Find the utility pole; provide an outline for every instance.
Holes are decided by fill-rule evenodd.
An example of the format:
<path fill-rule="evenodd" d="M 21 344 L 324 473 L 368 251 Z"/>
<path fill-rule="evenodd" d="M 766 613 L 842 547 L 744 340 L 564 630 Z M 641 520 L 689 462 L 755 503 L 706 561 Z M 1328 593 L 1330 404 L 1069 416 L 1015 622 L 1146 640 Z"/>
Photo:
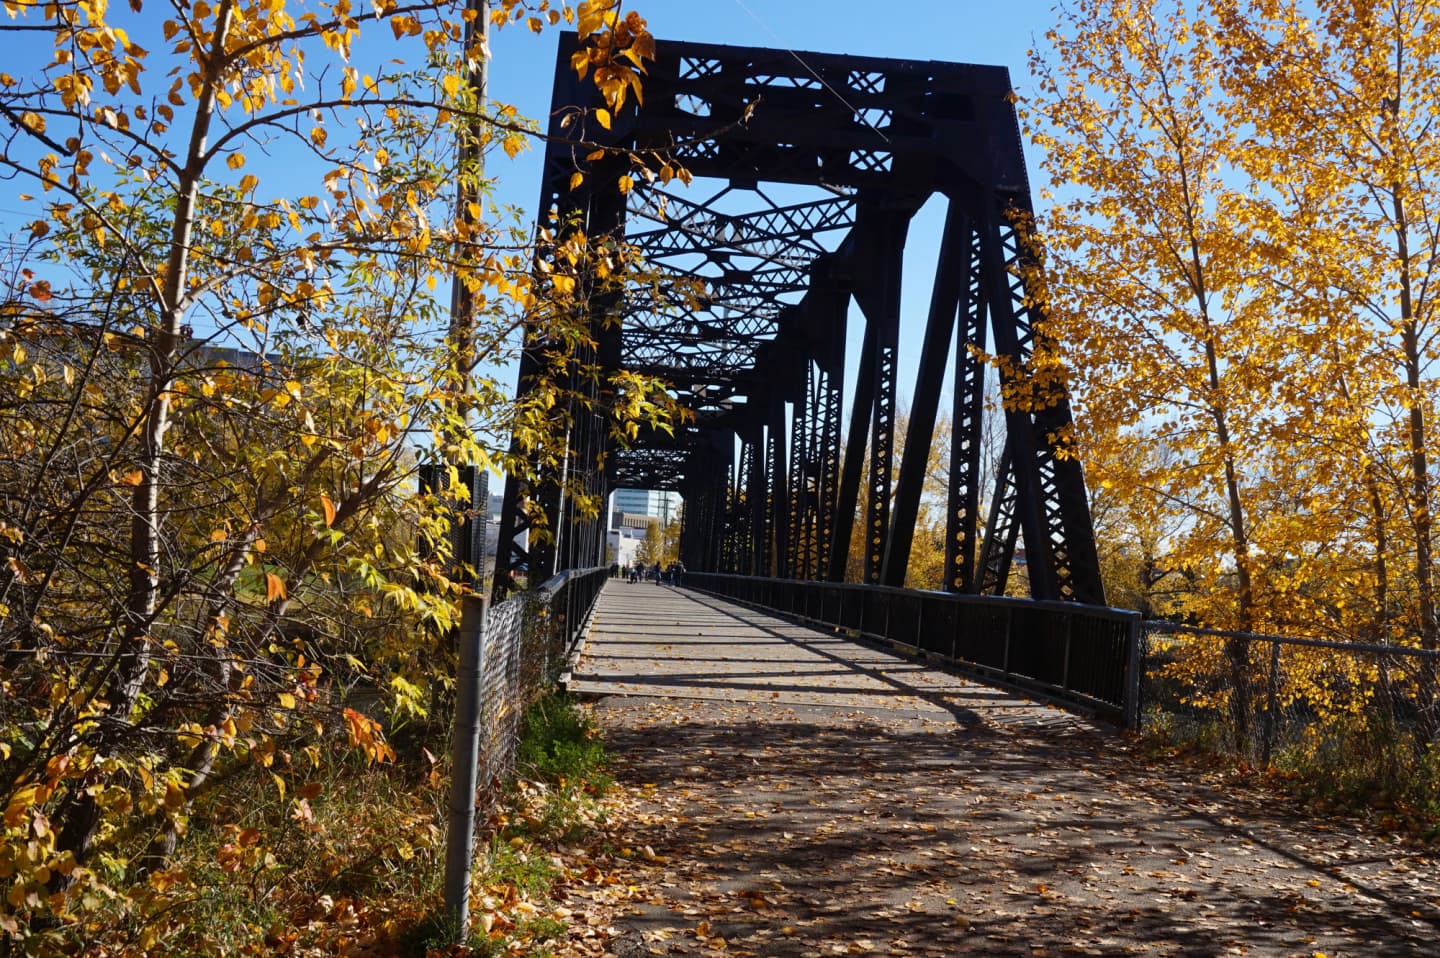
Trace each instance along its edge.
<path fill-rule="evenodd" d="M 458 636 L 457 704 L 452 736 L 452 776 L 444 887 L 445 909 L 459 943 L 468 939 L 470 885 L 473 850 L 484 649 L 485 600 L 473 595 L 465 597 Z M 488 0 L 467 0 L 463 50 L 474 113 L 465 125 L 458 144 L 457 219 L 475 230 L 481 219 L 472 212 L 480 204 L 480 180 L 483 173 L 482 123 L 479 117 L 486 100 L 488 57 Z M 452 303 L 448 337 L 453 353 L 454 426 L 461 434 L 451 438 L 456 443 L 468 439 L 470 378 L 475 360 L 474 296 L 461 277 L 457 263 L 452 281 Z M 471 522 L 485 522 L 489 502 L 470 502 Z M 459 461 L 458 445 L 445 451 L 446 458 L 460 468 L 479 468 Z M 475 234 L 469 231 L 455 253 L 458 259 Z M 471 556 L 472 565 L 483 565 L 483 556 Z M 477 483 L 467 483 L 473 491 Z"/>
<path fill-rule="evenodd" d="M 468 121 L 459 141 L 456 210 L 458 219 L 473 229 L 479 225 L 479 218 L 470 211 L 480 206 L 480 181 L 484 172 L 484 158 L 481 146 L 483 126 L 477 115 L 485 108 L 488 74 L 488 0 L 468 0 L 464 36 L 464 55 L 468 69 L 468 88 L 473 96 L 475 115 Z M 475 357 L 475 332 L 474 297 L 456 268 L 452 283 L 452 297 L 449 336 L 455 351 L 454 362 L 456 410 L 464 421 L 468 422 L 468 390 Z"/>

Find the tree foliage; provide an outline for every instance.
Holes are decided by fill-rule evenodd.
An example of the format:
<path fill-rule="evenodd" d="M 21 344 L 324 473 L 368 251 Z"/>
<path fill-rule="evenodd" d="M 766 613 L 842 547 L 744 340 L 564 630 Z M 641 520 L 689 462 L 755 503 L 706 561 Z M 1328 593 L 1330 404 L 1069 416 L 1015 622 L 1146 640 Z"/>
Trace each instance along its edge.
<path fill-rule="evenodd" d="M 1056 203 L 1037 225 L 1047 247 L 1046 296 L 1054 339 L 1063 343 L 1078 399 L 1077 442 L 1096 496 L 1099 527 L 1118 536 L 1126 589 L 1140 608 L 1219 628 L 1289 633 L 1435 648 L 1433 431 L 1437 379 L 1431 283 L 1437 248 L 1433 214 L 1440 176 L 1433 134 L 1440 6 L 1428 0 L 1377 3 L 1285 0 L 1085 0 L 1064 8 L 1045 49 L 1031 55 L 1040 86 L 1027 105 Z M 1229 708 L 1242 738 L 1259 675 L 1279 665 L 1248 661 L 1248 642 L 1225 644 L 1226 689 L 1208 703 Z M 1376 694 L 1374 678 L 1321 671 L 1307 687 L 1321 703 L 1340 682 Z M 1433 717 L 1433 665 L 1399 676 Z"/>
<path fill-rule="evenodd" d="M 663 423 L 670 413 L 654 382 L 621 372 L 597 389 L 571 393 L 567 384 L 599 375 L 583 365 L 588 326 L 575 298 L 597 283 L 622 283 L 633 266 L 625 250 L 571 234 L 548 248 L 547 268 L 535 278 L 532 251 L 485 203 L 484 154 L 522 150 L 532 128 L 505 105 L 479 102 L 468 78 L 485 51 L 472 11 L 452 2 L 382 3 L 363 22 L 348 2 L 195 2 L 156 12 L 89 2 L 6 2 L 5 48 L 27 52 L 0 72 L 3 174 L 22 183 L 37 216 L 10 242 L 0 299 L 0 668 L 0 936 L 85 936 L 85 922 L 124 911 L 137 922 L 140 951 L 163 948 L 167 909 L 188 892 L 167 866 L 194 798 L 234 768 L 265 769 L 281 802 L 299 800 L 289 783 L 328 735 L 339 734 L 373 761 L 392 756 L 375 718 L 343 706 L 348 686 L 376 688 L 395 719 L 425 712 L 463 578 L 451 575 L 445 543 L 452 508 L 415 490 L 414 468 L 425 455 L 521 473 L 562 453 L 562 409 L 573 401 L 599 406 L 622 437 L 635 419 Z M 611 112 L 635 96 L 654 45 L 642 19 L 607 0 L 568 5 L 502 0 L 493 23 L 573 24 L 589 43 L 576 71 L 599 87 Z M 517 403 L 486 369 L 501 369 L 523 333 L 552 342 L 545 382 Z M 474 305 L 465 337 L 449 335 L 448 286 L 453 277 Z M 387 52 L 373 75 L 351 58 L 360 48 Z M 469 184 L 477 200 L 455 209 L 455 183 Z"/>

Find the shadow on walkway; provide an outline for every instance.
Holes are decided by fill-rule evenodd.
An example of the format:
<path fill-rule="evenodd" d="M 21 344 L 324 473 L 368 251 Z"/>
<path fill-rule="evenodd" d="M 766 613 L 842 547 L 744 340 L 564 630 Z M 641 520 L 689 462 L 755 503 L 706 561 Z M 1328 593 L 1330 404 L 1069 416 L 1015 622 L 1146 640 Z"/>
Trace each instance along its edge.
<path fill-rule="evenodd" d="M 1315 822 L 1253 794 L 1232 794 L 1188 767 L 1151 767 L 1120 736 L 1044 708 L 854 643 L 679 590 L 638 586 L 607 590 L 580 673 L 615 757 L 617 778 L 641 798 L 624 842 L 653 852 L 626 878 L 640 890 L 613 953 L 797 956 L 838 954 L 983 955 L 1433 955 L 1440 925 L 1436 862 L 1401 844 L 1341 822 Z M 637 638 L 631 624 L 647 623 L 647 637 Z M 712 629 L 738 642 L 716 642 Z"/>

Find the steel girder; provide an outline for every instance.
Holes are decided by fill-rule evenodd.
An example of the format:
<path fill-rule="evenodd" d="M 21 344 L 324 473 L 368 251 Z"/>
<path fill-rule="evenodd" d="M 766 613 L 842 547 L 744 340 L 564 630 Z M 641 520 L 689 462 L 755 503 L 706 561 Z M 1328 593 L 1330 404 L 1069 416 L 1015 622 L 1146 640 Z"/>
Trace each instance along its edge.
<path fill-rule="evenodd" d="M 1063 386 L 1049 385 L 1040 400 L 1006 409 L 999 474 L 985 472 L 987 348 L 993 353 L 1007 394 L 1035 396 L 1029 363 L 1044 331 L 1028 284 L 1033 262 L 1016 224 L 1029 221 L 1030 200 L 1007 70 L 1000 67 L 877 59 L 689 43 L 662 43 L 644 81 L 644 107 L 633 103 L 603 127 L 594 121 L 595 93 L 568 69 L 581 41 L 567 33 L 561 40 L 541 202 L 554 232 L 575 224 L 589 236 L 620 235 L 668 278 L 639 294 L 592 306 L 600 361 L 664 378 L 695 419 L 671 434 L 643 434 L 627 448 L 616 448 L 595 416 L 573 415 L 570 469 L 601 494 L 618 487 L 681 489 L 685 500 L 681 555 L 690 568 L 903 585 L 925 470 L 948 368 L 953 399 L 945 541 L 945 588 L 955 591 L 1002 593 L 1022 537 L 1032 596 L 1101 603 L 1103 595 L 1081 466 L 1054 446 L 1071 421 Z M 496 582 L 514 562 L 529 561 L 532 577 L 593 560 L 600 529 L 574 533 L 558 478 L 533 490 L 508 482 Z M 934 193 L 949 202 L 918 369 L 904 367 L 900 354 L 902 252 L 911 218 Z M 687 190 L 640 179 L 626 197 L 610 185 L 627 172 L 623 151 L 681 164 L 695 180 Z M 842 439 L 847 324 L 852 301 L 866 318 L 844 447 Z M 538 507 L 559 535 L 561 548 L 522 546 L 523 533 Z M 897 411 L 903 388 L 912 390 L 903 462 L 895 462 Z M 537 381 L 545 345 L 533 342 L 522 367 L 520 391 Z M 860 569 L 849 569 L 852 539 L 859 535 Z M 610 152 L 596 165 L 583 162 L 600 147 Z M 988 499 L 990 515 L 981 535 L 980 513 Z"/>

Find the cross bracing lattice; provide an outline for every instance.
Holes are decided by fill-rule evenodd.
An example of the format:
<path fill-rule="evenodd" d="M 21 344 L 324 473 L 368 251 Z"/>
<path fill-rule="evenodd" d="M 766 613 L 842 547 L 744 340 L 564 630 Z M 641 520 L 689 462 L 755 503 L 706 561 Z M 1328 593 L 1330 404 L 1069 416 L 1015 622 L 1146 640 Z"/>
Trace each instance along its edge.
<path fill-rule="evenodd" d="M 571 455 L 552 482 L 507 484 L 496 581 L 522 561 L 534 576 L 602 559 L 605 518 L 584 520 L 560 479 L 580 477 L 595 497 L 619 487 L 680 489 L 687 503 L 681 553 L 691 569 L 839 580 L 850 574 L 851 541 L 860 536 L 860 579 L 886 585 L 903 585 L 926 458 L 946 385 L 954 402 L 945 538 L 945 589 L 1003 593 L 1022 542 L 1031 596 L 1095 603 L 1104 599 L 1080 463 L 1054 446 L 1071 421 L 1063 383 L 1031 383 L 1029 363 L 1043 326 L 1029 285 L 1036 263 L 1022 228 L 1030 222 L 1030 197 L 1008 73 L 1003 67 L 872 58 L 662 41 L 644 79 L 644 105 L 632 100 L 603 126 L 593 120 L 598 94 L 568 69 L 582 41 L 568 33 L 561 38 L 540 208 L 555 212 L 546 229 L 623 238 L 662 280 L 593 304 L 597 361 L 663 378 L 693 417 L 670 432 L 646 431 L 628 446 L 615 443 L 599 414 L 572 411 Z M 910 221 L 931 196 L 942 196 L 948 209 L 917 369 L 899 351 L 900 291 Z M 1001 380 L 1033 401 L 1004 411 L 1001 425 L 986 424 L 987 353 L 998 357 Z M 611 184 L 635 172 L 625 152 L 685 167 L 690 183 L 634 175 L 627 195 Z M 1004 433 L 997 474 L 982 469 L 982 434 L 993 427 Z M 525 533 L 538 513 L 557 534 L 529 546 Z M 526 353 L 520 388 L 546 354 L 541 342 Z M 910 409 L 906 433 L 896 437 L 904 404 Z M 846 372 L 846 356 L 859 354 L 859 367 Z"/>

